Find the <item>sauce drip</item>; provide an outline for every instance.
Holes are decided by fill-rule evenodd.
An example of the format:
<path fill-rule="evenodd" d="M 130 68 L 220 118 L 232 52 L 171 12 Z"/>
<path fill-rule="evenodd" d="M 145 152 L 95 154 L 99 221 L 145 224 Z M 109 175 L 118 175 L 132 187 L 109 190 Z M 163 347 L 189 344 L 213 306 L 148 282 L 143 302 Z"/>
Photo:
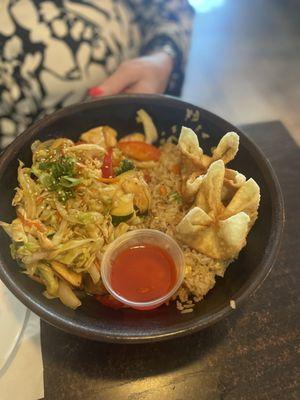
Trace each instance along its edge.
<path fill-rule="evenodd" d="M 147 244 L 145 245 L 131 247 L 119 253 L 112 263 L 110 277 L 112 289 L 127 300 L 138 302 L 145 302 L 157 299 L 167 294 L 175 284 L 176 280 L 176 267 L 172 258 L 166 251 L 159 247 L 154 245 Z"/>

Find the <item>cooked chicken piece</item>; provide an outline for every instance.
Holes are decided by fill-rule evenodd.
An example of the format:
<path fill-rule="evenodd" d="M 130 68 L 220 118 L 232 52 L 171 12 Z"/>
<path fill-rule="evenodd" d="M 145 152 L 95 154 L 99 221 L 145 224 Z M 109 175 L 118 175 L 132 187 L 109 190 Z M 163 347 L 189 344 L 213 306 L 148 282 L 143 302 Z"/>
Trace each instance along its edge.
<path fill-rule="evenodd" d="M 88 131 L 84 133 L 80 136 L 80 140 L 90 144 L 95 144 L 105 148 L 113 147 L 116 145 L 117 141 L 117 134 L 116 130 L 115 130 L 109 126 L 100 126 L 93 128 Z"/>
<path fill-rule="evenodd" d="M 149 188 L 142 175 L 136 171 L 129 171 L 119 176 L 120 178 L 120 184 L 125 193 L 132 193 L 134 196 L 134 205 L 138 208 L 141 213 L 145 213 L 150 207 L 151 201 L 151 196 Z"/>

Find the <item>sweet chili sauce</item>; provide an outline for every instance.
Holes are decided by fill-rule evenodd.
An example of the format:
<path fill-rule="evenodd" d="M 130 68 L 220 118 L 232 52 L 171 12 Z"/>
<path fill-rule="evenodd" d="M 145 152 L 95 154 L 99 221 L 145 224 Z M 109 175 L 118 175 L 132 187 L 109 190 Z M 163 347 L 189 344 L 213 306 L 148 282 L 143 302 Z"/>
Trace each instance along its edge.
<path fill-rule="evenodd" d="M 170 255 L 163 249 L 154 245 L 146 244 L 144 245 L 131 247 L 120 252 L 112 262 L 110 276 L 111 286 L 119 295 L 128 300 L 138 302 L 148 302 L 159 298 L 167 294 L 175 285 L 177 273 L 175 264 Z"/>

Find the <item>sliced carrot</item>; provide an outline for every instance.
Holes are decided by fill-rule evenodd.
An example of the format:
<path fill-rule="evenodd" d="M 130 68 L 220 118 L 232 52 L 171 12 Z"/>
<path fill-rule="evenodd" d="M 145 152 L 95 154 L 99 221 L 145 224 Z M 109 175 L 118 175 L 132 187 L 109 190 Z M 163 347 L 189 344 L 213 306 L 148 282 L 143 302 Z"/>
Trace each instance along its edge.
<path fill-rule="evenodd" d="M 94 263 L 96 267 L 99 271 L 101 270 L 101 266 L 100 263 L 97 258 L 96 258 L 94 262 Z"/>
<path fill-rule="evenodd" d="M 42 233 L 47 231 L 46 227 L 39 221 L 37 220 L 32 220 L 25 218 L 21 215 L 18 215 L 19 219 L 21 220 L 22 224 L 29 227 L 30 228 L 35 227 L 38 231 L 42 232 Z"/>
<path fill-rule="evenodd" d="M 123 141 L 125 142 L 120 142 L 119 141 L 118 146 L 125 155 L 136 160 L 141 161 L 158 161 L 160 157 L 161 153 L 159 149 L 154 146 L 151 145 L 144 142 L 134 141 Z"/>
<path fill-rule="evenodd" d="M 38 205 L 41 204 L 45 196 L 41 196 L 43 195 L 37 197 L 36 201 Z"/>
<path fill-rule="evenodd" d="M 62 218 L 58 211 L 56 211 L 56 216 L 59 223 L 61 222 Z"/>
<path fill-rule="evenodd" d="M 128 307 L 116 299 L 111 295 L 109 294 L 105 294 L 107 295 L 95 295 L 96 300 L 102 304 L 103 305 L 107 307 L 115 309 L 128 308 Z"/>
<path fill-rule="evenodd" d="M 119 181 L 119 178 L 116 177 L 112 178 L 107 178 L 99 177 L 97 178 L 100 182 L 105 183 L 115 183 Z"/>
<path fill-rule="evenodd" d="M 171 170 L 174 174 L 179 175 L 181 171 L 181 169 L 180 164 L 174 164 L 171 168 Z"/>
<path fill-rule="evenodd" d="M 150 173 L 144 172 L 144 178 L 147 183 L 151 182 L 151 176 L 148 174 Z"/>
<path fill-rule="evenodd" d="M 167 191 L 167 190 L 164 185 L 161 185 L 159 188 L 159 190 L 162 195 L 166 195 Z"/>

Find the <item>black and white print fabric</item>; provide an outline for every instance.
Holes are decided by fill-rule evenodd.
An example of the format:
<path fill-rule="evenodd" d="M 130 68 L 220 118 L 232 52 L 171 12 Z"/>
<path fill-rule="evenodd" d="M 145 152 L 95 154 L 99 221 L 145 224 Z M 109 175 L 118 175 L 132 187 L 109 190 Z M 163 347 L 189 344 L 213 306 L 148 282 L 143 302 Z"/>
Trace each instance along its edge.
<path fill-rule="evenodd" d="M 176 92 L 181 84 L 191 28 L 192 13 L 186 2 L 181 0 L 130 0 L 126 1 L 114 0 L 0 0 L 0 144 L 2 148 L 9 144 L 14 137 L 21 132 L 36 119 L 61 107 L 84 100 L 88 88 L 98 85 L 117 68 L 122 61 L 148 52 L 169 42 L 173 44 L 177 55 L 176 66 L 170 85 L 170 91 Z"/>

